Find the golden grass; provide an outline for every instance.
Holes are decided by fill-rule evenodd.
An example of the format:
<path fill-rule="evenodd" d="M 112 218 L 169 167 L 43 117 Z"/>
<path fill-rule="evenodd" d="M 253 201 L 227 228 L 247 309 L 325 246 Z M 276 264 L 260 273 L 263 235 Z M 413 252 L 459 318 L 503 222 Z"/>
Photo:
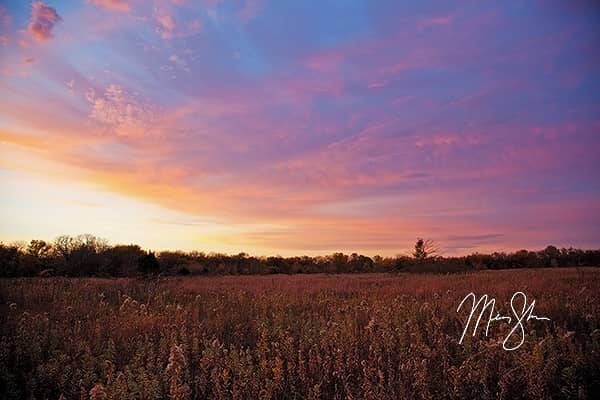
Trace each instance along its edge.
<path fill-rule="evenodd" d="M 364 275 L 317 275 L 175 278 L 146 280 L 38 278 L 0 280 L 0 389 L 3 398 L 70 399 L 81 398 L 104 399 L 386 399 L 409 398 L 429 399 L 600 398 L 600 268 L 489 271 L 457 275 L 370 274 Z M 516 351 L 506 352 L 498 340 L 508 332 L 508 325 L 496 324 L 487 338 L 482 334 L 458 344 L 466 315 L 455 312 L 459 302 L 469 292 L 494 296 L 504 312 L 511 295 L 519 289 L 536 301 L 536 314 L 551 317 L 551 322 L 528 322 L 525 344 Z"/>

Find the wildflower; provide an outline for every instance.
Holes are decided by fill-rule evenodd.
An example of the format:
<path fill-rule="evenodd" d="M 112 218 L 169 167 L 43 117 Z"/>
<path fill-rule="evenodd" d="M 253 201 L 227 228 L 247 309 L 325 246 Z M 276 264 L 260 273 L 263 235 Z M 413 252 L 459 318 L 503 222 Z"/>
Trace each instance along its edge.
<path fill-rule="evenodd" d="M 121 311 L 119 312 L 124 312 L 127 308 L 130 302 L 131 302 L 131 298 L 130 298 L 127 296 L 125 296 L 125 299 L 119 309 Z"/>
<path fill-rule="evenodd" d="M 169 377 L 170 384 L 169 387 L 169 394 L 171 399 L 178 400 L 184 400 L 189 398 L 190 390 L 189 386 L 183 382 L 182 376 L 183 370 L 187 364 L 183 350 L 181 345 L 177 345 L 173 343 L 170 353 L 169 360 L 166 370 Z"/>
<path fill-rule="evenodd" d="M 373 330 L 375 328 L 376 324 L 374 317 L 373 319 L 372 317 L 366 327 L 366 330 Z"/>
<path fill-rule="evenodd" d="M 186 360 L 181 345 L 173 344 L 170 351 L 169 362 L 167 366 L 167 371 L 171 374 L 178 374 L 186 365 Z"/>
<path fill-rule="evenodd" d="M 573 331 L 568 331 L 563 335 L 562 336 L 563 339 L 567 339 L 575 335 L 575 332 Z"/>
<path fill-rule="evenodd" d="M 108 398 L 107 397 L 106 393 L 102 384 L 97 384 L 89 391 L 90 400 L 105 400 Z"/>

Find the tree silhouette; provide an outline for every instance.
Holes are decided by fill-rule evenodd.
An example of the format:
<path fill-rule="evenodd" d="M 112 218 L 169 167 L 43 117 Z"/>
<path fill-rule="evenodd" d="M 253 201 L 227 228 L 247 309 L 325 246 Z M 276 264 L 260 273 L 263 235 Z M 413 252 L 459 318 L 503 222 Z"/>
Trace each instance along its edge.
<path fill-rule="evenodd" d="M 418 261 L 423 261 L 428 258 L 436 256 L 438 252 L 438 248 L 434 241 L 430 239 L 417 238 L 413 253 L 414 258 Z"/>
<path fill-rule="evenodd" d="M 157 258 L 153 252 L 149 252 L 139 257 L 137 262 L 138 266 L 138 271 L 145 274 L 152 273 L 157 273 L 160 268 Z"/>

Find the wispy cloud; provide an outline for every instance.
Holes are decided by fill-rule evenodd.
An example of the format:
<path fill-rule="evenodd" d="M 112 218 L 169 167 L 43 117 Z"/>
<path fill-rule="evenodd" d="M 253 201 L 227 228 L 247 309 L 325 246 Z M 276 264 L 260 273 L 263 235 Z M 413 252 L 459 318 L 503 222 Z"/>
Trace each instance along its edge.
<path fill-rule="evenodd" d="M 451 24 L 453 20 L 453 16 L 449 15 L 445 16 L 441 16 L 423 19 L 424 20 L 419 21 L 418 26 L 419 29 L 422 29 L 430 27 L 441 26 Z"/>
<path fill-rule="evenodd" d="M 0 4 L 0 45 L 6 47 L 9 42 L 9 34 L 11 23 L 11 18 L 8 14 L 5 8 Z"/>
<path fill-rule="evenodd" d="M 174 13 L 163 9 L 155 9 L 154 14 L 154 18 L 157 24 L 156 29 L 157 34 L 164 40 L 169 40 L 175 38 L 185 38 L 196 34 L 200 32 L 202 28 L 202 24 L 199 19 L 195 19 L 183 22 L 177 22 Z"/>
<path fill-rule="evenodd" d="M 0 149 L 4 168 L 43 171 L 58 176 L 68 169 L 69 179 L 182 213 L 182 221 L 206 218 L 222 226 L 218 239 L 240 250 L 310 252 L 367 249 L 392 254 L 418 236 L 432 236 L 449 250 L 527 247 L 555 237 L 588 243 L 598 231 L 598 171 L 600 98 L 594 89 L 599 81 L 597 17 L 567 13 L 556 19 L 532 2 L 516 10 L 504 4 L 462 3 L 450 8 L 437 3 L 373 2 L 321 3 L 318 14 L 307 3 L 202 1 L 102 2 L 58 3 L 53 4 L 64 20 L 50 6 L 35 2 L 33 20 L 41 27 L 18 31 L 13 25 L 29 12 L 29 4 L 9 8 L 13 24 L 3 28 L 1 106 L 3 121 Z M 62 40 L 41 47 L 35 40 L 47 40 L 53 33 Z M 117 12 L 100 12 L 94 4 Z M 199 234 L 196 244 L 208 238 Z"/>
<path fill-rule="evenodd" d="M 243 0 L 241 9 L 240 9 L 238 14 L 240 19 L 245 22 L 249 21 L 255 18 L 259 13 L 262 5 L 263 0 Z"/>
<path fill-rule="evenodd" d="M 143 136 L 149 133 L 156 118 L 151 106 L 142 103 L 136 98 L 128 94 L 120 85 L 112 84 L 108 86 L 103 94 L 96 96 L 94 91 L 88 92 L 87 98 L 91 105 L 90 118 L 99 122 L 106 126 L 112 131 L 118 135 L 130 137 L 138 137 Z"/>
<path fill-rule="evenodd" d="M 131 8 L 128 0 L 86 0 L 97 6 L 104 8 L 108 10 L 120 12 L 129 12 Z"/>
<path fill-rule="evenodd" d="M 168 39 L 172 38 L 173 32 L 175 29 L 175 24 L 174 20 L 172 16 L 164 13 L 155 12 L 154 18 L 158 24 L 157 31 L 163 39 Z"/>

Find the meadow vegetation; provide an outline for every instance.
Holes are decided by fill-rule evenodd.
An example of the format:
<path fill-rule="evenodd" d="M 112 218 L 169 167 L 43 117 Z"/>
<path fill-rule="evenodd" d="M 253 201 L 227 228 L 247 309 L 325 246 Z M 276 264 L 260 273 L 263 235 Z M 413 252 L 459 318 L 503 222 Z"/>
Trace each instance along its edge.
<path fill-rule="evenodd" d="M 0 391 L 4 399 L 449 399 L 600 399 L 600 270 L 595 268 L 478 271 L 448 275 L 423 274 L 285 275 L 256 276 L 117 278 L 13 278 L 0 280 Z M 509 328 L 507 324 L 498 324 L 487 337 L 482 333 L 458 343 L 467 315 L 455 312 L 461 299 L 470 292 L 495 296 L 502 311 L 508 312 L 508 300 L 517 289 L 536 300 L 536 313 L 551 318 L 551 322 L 528 321 L 525 342 L 518 350 L 507 352 L 500 343 Z"/>

